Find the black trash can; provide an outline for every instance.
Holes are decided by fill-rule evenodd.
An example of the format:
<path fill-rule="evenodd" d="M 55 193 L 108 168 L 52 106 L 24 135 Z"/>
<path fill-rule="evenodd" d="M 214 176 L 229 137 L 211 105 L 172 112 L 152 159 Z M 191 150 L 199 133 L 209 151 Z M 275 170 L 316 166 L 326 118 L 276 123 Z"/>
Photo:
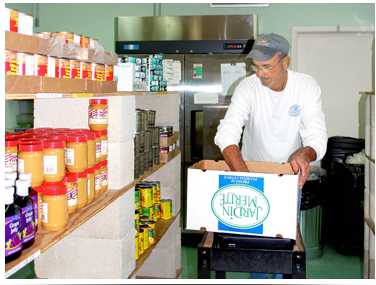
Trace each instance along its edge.
<path fill-rule="evenodd" d="M 322 237 L 322 207 L 325 188 L 324 185 L 326 177 L 326 171 L 319 167 L 313 166 L 305 184 L 302 189 L 302 194 L 300 210 L 300 228 L 306 252 L 306 260 L 314 260 L 322 257 L 324 253 L 324 245 Z"/>

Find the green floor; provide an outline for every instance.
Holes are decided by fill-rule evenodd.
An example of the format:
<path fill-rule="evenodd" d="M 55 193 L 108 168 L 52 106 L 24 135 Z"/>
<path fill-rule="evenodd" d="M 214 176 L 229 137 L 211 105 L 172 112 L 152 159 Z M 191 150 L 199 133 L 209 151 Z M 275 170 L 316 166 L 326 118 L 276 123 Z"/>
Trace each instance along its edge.
<path fill-rule="evenodd" d="M 363 258 L 355 255 L 344 255 L 340 254 L 329 244 L 324 244 L 324 255 L 318 259 L 306 262 L 306 279 L 363 279 Z M 182 254 L 181 259 L 183 270 L 181 276 L 182 279 L 197 279 L 197 248 L 182 246 Z M 226 275 L 226 279 L 246 279 L 250 277 L 251 273 L 229 272 Z M 215 278 L 214 272 L 212 272 L 212 278 Z"/>

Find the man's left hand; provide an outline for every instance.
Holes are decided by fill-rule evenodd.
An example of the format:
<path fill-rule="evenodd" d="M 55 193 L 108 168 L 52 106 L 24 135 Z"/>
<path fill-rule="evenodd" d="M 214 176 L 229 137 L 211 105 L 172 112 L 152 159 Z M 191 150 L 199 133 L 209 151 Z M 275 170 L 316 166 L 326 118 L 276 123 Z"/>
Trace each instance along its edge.
<path fill-rule="evenodd" d="M 315 160 L 316 158 L 316 152 L 313 148 L 309 147 L 304 148 L 294 155 L 290 163 L 294 172 L 294 173 L 298 173 L 299 169 L 301 172 L 301 174 L 299 182 L 299 189 L 302 189 L 304 185 L 309 173 L 310 173 L 310 168 L 309 164 L 310 162 Z"/>

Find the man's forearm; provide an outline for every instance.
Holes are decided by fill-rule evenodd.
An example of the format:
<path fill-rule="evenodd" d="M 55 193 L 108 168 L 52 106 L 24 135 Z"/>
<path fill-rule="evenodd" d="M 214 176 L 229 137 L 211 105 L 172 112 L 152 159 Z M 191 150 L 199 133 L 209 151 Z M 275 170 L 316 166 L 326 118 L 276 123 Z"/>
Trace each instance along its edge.
<path fill-rule="evenodd" d="M 242 158 L 239 148 L 237 145 L 228 145 L 223 151 L 223 155 L 225 159 L 226 162 L 229 166 L 232 171 L 244 172 L 248 172 L 249 171 L 243 159 Z"/>

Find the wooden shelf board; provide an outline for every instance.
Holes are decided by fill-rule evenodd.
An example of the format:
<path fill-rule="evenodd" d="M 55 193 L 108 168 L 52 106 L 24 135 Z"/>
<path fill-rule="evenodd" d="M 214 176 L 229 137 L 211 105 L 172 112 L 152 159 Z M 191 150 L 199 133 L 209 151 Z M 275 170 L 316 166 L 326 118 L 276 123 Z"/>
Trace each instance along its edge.
<path fill-rule="evenodd" d="M 6 264 L 5 265 L 5 271 L 6 277 L 14 273 L 22 267 L 18 267 L 21 264 L 25 265 L 33 260 L 41 253 L 42 253 L 59 241 L 68 235 L 88 220 L 97 214 L 137 184 L 164 166 L 166 164 L 161 164 L 150 169 L 137 179 L 120 189 L 113 190 L 109 189 L 96 198 L 95 198 L 93 202 L 85 207 L 79 209 L 74 213 L 69 215 L 67 227 L 63 230 L 55 232 L 47 231 L 41 227 L 36 234 L 35 243 L 30 248 L 23 250 L 20 257 Z"/>
<path fill-rule="evenodd" d="M 367 217 L 364 217 L 364 219 L 368 227 L 370 228 L 374 235 L 375 235 L 375 225 L 373 221 L 371 221 L 373 220 Z"/>
<path fill-rule="evenodd" d="M 138 91 L 130 91 L 128 92 L 103 93 L 62 93 L 56 92 L 56 94 L 62 94 L 61 97 L 55 97 L 56 99 L 63 98 L 71 98 L 94 97 L 102 97 L 123 96 L 134 96 L 147 94 L 154 95 L 163 95 L 176 94 L 180 94 L 180 92 L 179 91 L 167 92 L 160 92 Z M 5 96 L 5 100 L 29 100 L 40 99 L 38 98 L 37 97 L 37 93 L 14 94 L 6 93 Z M 50 99 L 54 97 L 49 97 L 46 99 Z M 42 94 L 44 93 L 39 93 Z M 50 93 L 53 94 L 55 93 Z"/>
<path fill-rule="evenodd" d="M 175 216 L 168 220 L 164 220 L 160 219 L 156 222 L 155 227 L 155 242 L 153 245 L 149 245 L 149 248 L 145 250 L 143 254 L 139 256 L 139 258 L 136 262 L 136 266 L 135 268 L 129 276 L 128 279 L 129 279 L 133 278 L 144 263 L 147 259 L 151 253 L 153 249 L 157 246 L 159 242 L 168 229 L 175 220 L 177 216 L 179 216 L 180 212 L 181 211 L 179 211 L 176 216 Z"/>

